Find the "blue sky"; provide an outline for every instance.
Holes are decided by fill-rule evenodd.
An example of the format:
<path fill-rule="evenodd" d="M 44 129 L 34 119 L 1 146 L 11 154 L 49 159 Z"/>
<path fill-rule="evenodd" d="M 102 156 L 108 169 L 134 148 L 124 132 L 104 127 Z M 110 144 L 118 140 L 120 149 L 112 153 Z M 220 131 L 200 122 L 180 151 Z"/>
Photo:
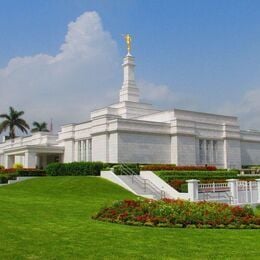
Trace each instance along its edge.
<path fill-rule="evenodd" d="M 57 55 L 68 31 L 68 24 L 86 12 L 94 11 L 99 15 L 104 31 L 108 31 L 116 45 L 115 63 L 118 64 L 125 53 L 125 47 L 121 34 L 128 32 L 134 36 L 133 51 L 137 65 L 137 79 L 156 89 L 156 85 L 168 97 L 172 95 L 172 99 L 164 103 L 162 94 L 160 99 L 150 98 L 146 99 L 164 108 L 178 107 L 203 111 L 236 115 L 240 117 L 243 125 L 250 128 L 260 128 L 260 120 L 257 115 L 260 110 L 257 100 L 260 94 L 260 1 L 218 0 L 181 0 L 177 1 L 171 0 L 165 1 L 149 0 L 97 0 L 93 1 L 79 0 L 1 0 L 0 17 L 0 67 L 4 70 L 10 60 L 19 57 L 33 57 L 38 54 Z M 116 84 L 110 89 L 114 91 L 120 88 L 121 73 L 120 66 L 118 70 L 109 84 Z M 5 110 L 8 104 L 15 106 L 10 96 L 5 104 L 0 105 L 0 110 Z M 24 99 L 16 98 L 17 106 L 23 110 Z M 62 117 L 54 114 L 57 118 L 57 124 L 67 123 Z M 0 78 L 0 93 L 7 91 Z M 43 90 L 39 87 L 38 95 L 43 95 Z M 42 114 L 39 119 L 49 121 Z M 76 120 L 84 120 L 84 116 L 80 115 Z M 92 110 L 94 106 L 89 105 L 87 109 Z M 37 81 L 33 81 L 35 88 L 37 88 Z M 37 97 L 37 91 L 32 98 Z M 103 105 L 102 101 L 96 103 Z M 65 97 L 64 104 L 68 101 Z M 19 90 L 23 90 L 23 84 Z"/>

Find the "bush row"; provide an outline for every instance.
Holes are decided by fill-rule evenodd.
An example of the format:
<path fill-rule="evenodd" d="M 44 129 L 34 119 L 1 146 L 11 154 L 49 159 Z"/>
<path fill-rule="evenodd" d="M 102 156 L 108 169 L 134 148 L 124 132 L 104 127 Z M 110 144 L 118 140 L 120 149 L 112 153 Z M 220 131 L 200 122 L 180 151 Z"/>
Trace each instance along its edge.
<path fill-rule="evenodd" d="M 212 165 L 206 166 L 208 165 L 202 166 L 177 166 L 174 164 L 152 164 L 150 165 L 144 165 L 142 168 L 142 170 L 153 171 L 172 170 L 177 171 L 215 171 L 217 170 L 216 166 L 210 166 Z"/>
<path fill-rule="evenodd" d="M 174 179 L 178 179 L 182 180 L 193 179 L 205 180 L 210 179 L 222 179 L 235 178 L 239 178 L 238 175 L 237 177 L 238 173 L 235 169 L 231 171 L 180 171 L 159 171 L 155 172 L 158 176 L 167 181 Z"/>
<path fill-rule="evenodd" d="M 115 165 L 113 168 L 113 172 L 117 175 L 128 175 L 132 173 L 139 174 L 140 172 L 140 168 L 138 164 L 126 164 L 124 165 Z"/>
<path fill-rule="evenodd" d="M 100 162 L 74 162 L 70 163 L 52 163 L 48 165 L 45 169 L 47 175 L 54 176 L 65 176 L 69 175 L 74 176 L 82 175 L 84 176 L 89 175 L 96 176 L 100 175 L 100 171 L 104 168 L 104 163 Z"/>
<path fill-rule="evenodd" d="M 18 176 L 26 177 L 29 176 L 33 177 L 34 176 L 46 176 L 46 174 L 45 170 L 35 169 L 29 169 L 23 168 L 25 169 L 17 169 L 16 174 L 17 172 Z"/>
<path fill-rule="evenodd" d="M 255 168 L 260 169 L 260 165 L 242 165 L 242 169 L 248 169 Z"/>
<path fill-rule="evenodd" d="M 17 173 L 13 173 L 5 174 L 0 173 L 0 184 L 3 184 L 8 182 L 8 180 L 14 180 L 16 179 L 18 175 Z"/>
<path fill-rule="evenodd" d="M 32 168 L 24 168 L 20 169 L 16 168 L 9 168 L 7 169 L 0 169 L 0 174 L 7 175 L 13 174 L 17 173 L 18 176 L 42 176 L 46 175 L 45 171 L 43 170 Z"/>

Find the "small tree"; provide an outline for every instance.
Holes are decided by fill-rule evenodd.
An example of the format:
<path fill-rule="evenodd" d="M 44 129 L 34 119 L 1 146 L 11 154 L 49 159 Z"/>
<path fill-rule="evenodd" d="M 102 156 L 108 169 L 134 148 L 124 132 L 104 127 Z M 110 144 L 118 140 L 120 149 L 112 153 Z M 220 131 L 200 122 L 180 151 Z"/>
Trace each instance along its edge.
<path fill-rule="evenodd" d="M 47 129 L 47 124 L 46 122 L 42 122 L 42 123 L 34 121 L 33 124 L 34 127 L 31 131 L 32 133 L 37 132 L 49 132 L 48 127 Z"/>
<path fill-rule="evenodd" d="M 26 130 L 30 129 L 29 125 L 27 123 L 24 119 L 21 118 L 22 115 L 24 115 L 24 111 L 18 111 L 13 108 L 14 107 L 9 107 L 9 114 L 0 114 L 0 117 L 5 119 L 0 124 L 0 134 L 4 131 L 6 131 L 9 127 L 9 138 L 13 139 L 16 137 L 15 130 L 17 128 L 22 132 L 27 134 L 29 132 Z"/>

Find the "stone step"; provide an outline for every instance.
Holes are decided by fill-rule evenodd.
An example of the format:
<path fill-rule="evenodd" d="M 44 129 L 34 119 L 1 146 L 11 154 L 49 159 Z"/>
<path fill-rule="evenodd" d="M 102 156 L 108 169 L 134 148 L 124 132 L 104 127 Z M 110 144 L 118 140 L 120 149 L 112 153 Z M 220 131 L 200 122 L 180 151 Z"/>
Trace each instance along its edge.
<path fill-rule="evenodd" d="M 160 194 L 159 194 L 149 187 L 149 185 L 146 185 L 146 189 L 144 186 L 144 179 L 137 175 L 136 174 L 133 180 L 133 177 L 130 175 L 119 175 L 118 177 L 133 190 L 139 195 L 142 196 L 150 198 L 153 198 L 160 199 Z"/>

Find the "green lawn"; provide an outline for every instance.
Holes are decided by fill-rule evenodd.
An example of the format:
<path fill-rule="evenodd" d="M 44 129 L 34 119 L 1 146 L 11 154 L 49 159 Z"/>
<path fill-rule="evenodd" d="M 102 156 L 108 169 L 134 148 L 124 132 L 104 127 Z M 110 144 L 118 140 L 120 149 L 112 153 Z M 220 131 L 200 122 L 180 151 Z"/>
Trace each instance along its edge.
<path fill-rule="evenodd" d="M 34 179 L 0 188 L 0 259 L 114 259 L 260 259 L 260 230 L 221 230 L 181 229 L 136 227 L 95 221 L 91 219 L 91 215 L 98 211 L 100 207 L 115 200 L 135 197 L 120 187 L 97 177 L 48 177 Z"/>

